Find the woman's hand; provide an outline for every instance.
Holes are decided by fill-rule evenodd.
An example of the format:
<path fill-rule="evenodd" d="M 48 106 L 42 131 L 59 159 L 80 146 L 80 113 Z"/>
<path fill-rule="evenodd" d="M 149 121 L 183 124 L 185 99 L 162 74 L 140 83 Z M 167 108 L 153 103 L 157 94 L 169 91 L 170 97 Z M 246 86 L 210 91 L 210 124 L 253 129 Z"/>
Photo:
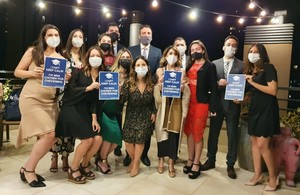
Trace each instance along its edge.
<path fill-rule="evenodd" d="M 98 122 L 96 121 L 98 120 L 93 120 L 92 123 L 93 131 L 99 133 L 101 129 L 101 128 Z"/>
<path fill-rule="evenodd" d="M 153 124 L 155 122 L 155 118 L 156 118 L 155 114 L 151 114 L 151 120 Z"/>
<path fill-rule="evenodd" d="M 92 91 L 94 89 L 99 89 L 100 87 L 100 83 L 96 82 L 94 82 L 86 88 L 86 91 Z"/>
<path fill-rule="evenodd" d="M 43 66 L 39 67 L 35 67 L 32 72 L 32 77 L 37 78 L 42 78 L 42 76 L 44 72 L 44 70 Z"/>
<path fill-rule="evenodd" d="M 252 80 L 253 76 L 251 75 L 245 75 L 245 79 L 249 82 L 248 83 L 252 85 L 253 83 L 253 78 Z"/>
<path fill-rule="evenodd" d="M 71 77 L 71 71 L 68 71 L 67 69 L 65 76 L 65 81 L 69 81 Z"/>
<path fill-rule="evenodd" d="M 218 85 L 223 87 L 227 85 L 227 80 L 225 79 L 221 79 L 218 81 Z"/>

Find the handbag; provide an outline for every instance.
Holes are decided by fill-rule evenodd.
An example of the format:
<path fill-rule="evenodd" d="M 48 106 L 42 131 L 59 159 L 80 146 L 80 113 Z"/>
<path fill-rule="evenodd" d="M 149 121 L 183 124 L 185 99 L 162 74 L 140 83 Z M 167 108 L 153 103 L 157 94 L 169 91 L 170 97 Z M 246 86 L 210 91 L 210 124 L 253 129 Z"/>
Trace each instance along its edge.
<path fill-rule="evenodd" d="M 8 100 L 4 102 L 5 108 L 4 107 L 5 111 L 4 113 L 5 115 L 5 120 L 10 121 L 17 121 L 21 120 L 21 115 L 19 107 L 19 97 L 22 90 L 22 88 L 17 88 L 19 89 L 15 89 L 12 91 Z"/>

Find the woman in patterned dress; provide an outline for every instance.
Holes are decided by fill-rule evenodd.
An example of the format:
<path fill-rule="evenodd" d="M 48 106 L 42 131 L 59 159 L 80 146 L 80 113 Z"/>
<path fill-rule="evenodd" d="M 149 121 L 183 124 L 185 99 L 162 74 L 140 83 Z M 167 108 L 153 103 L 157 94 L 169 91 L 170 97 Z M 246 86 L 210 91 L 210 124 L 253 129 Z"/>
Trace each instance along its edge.
<path fill-rule="evenodd" d="M 120 100 L 122 104 L 123 103 L 127 102 L 127 106 L 125 120 L 123 130 L 123 139 L 125 142 L 126 149 L 132 160 L 128 170 L 130 172 L 130 176 L 133 177 L 137 175 L 139 171 L 139 166 L 140 158 L 142 154 L 144 147 L 145 141 L 152 135 L 153 129 L 153 123 L 155 122 L 155 118 L 156 110 L 153 93 L 153 85 L 151 79 L 151 74 L 149 66 L 147 59 L 142 56 L 138 56 L 134 61 L 130 72 L 130 76 L 129 80 L 124 83 L 122 87 Z"/>

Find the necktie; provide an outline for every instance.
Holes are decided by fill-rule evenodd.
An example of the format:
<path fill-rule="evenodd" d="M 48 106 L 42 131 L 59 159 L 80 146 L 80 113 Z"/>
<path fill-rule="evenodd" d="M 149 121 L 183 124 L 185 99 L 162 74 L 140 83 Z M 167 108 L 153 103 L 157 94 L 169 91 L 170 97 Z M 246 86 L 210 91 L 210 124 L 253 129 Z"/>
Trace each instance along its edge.
<path fill-rule="evenodd" d="M 224 68 L 224 74 L 225 78 L 227 78 L 229 67 L 229 61 L 225 61 Z"/>
<path fill-rule="evenodd" d="M 145 46 L 142 50 L 142 54 L 147 60 L 147 48 Z"/>

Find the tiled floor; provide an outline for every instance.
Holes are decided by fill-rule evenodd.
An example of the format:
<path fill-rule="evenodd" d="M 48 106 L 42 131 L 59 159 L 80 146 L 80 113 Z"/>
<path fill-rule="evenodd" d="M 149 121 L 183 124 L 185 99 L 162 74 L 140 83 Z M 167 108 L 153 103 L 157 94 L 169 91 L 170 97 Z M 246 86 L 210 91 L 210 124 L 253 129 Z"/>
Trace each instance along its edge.
<path fill-rule="evenodd" d="M 20 149 L 16 150 L 13 145 L 18 130 L 11 130 L 11 142 L 5 144 L 0 153 L 0 195 L 19 194 L 25 195 L 28 194 L 51 194 L 55 195 L 66 194 L 107 194 L 132 195 L 136 194 L 141 195 L 147 194 L 151 195 L 184 194 L 202 194 L 209 195 L 220 194 L 224 195 L 245 194 L 253 195 L 260 194 L 300 195 L 300 184 L 298 183 L 296 188 L 287 188 L 283 183 L 280 190 L 273 192 L 263 192 L 264 185 L 260 185 L 252 187 L 245 186 L 244 183 L 249 180 L 252 175 L 251 172 L 241 169 L 236 165 L 238 179 L 234 180 L 228 178 L 226 172 L 226 161 L 225 163 L 226 153 L 218 152 L 217 158 L 216 169 L 210 170 L 206 172 L 202 172 L 202 175 L 197 179 L 191 180 L 181 171 L 184 164 L 182 159 L 186 159 L 187 151 L 186 144 L 182 144 L 181 153 L 179 161 L 176 165 L 177 176 L 171 179 L 166 171 L 163 175 L 156 172 L 157 163 L 155 138 L 153 137 L 149 156 L 152 161 L 151 167 L 146 167 L 141 164 L 141 170 L 139 175 L 131 179 L 122 164 L 123 157 L 117 157 L 112 154 L 109 157 L 109 162 L 115 172 L 111 175 L 104 175 L 97 172 L 95 180 L 82 185 L 78 185 L 68 182 L 66 173 L 60 170 L 58 173 L 52 173 L 48 171 L 50 163 L 50 153 L 45 156 L 41 161 L 38 166 L 37 172 L 45 177 L 47 187 L 34 189 L 29 187 L 28 185 L 20 181 L 18 172 L 19 168 L 23 165 L 26 160 L 32 144 L 33 140 Z M 202 162 L 205 159 L 206 149 L 202 156 Z"/>

